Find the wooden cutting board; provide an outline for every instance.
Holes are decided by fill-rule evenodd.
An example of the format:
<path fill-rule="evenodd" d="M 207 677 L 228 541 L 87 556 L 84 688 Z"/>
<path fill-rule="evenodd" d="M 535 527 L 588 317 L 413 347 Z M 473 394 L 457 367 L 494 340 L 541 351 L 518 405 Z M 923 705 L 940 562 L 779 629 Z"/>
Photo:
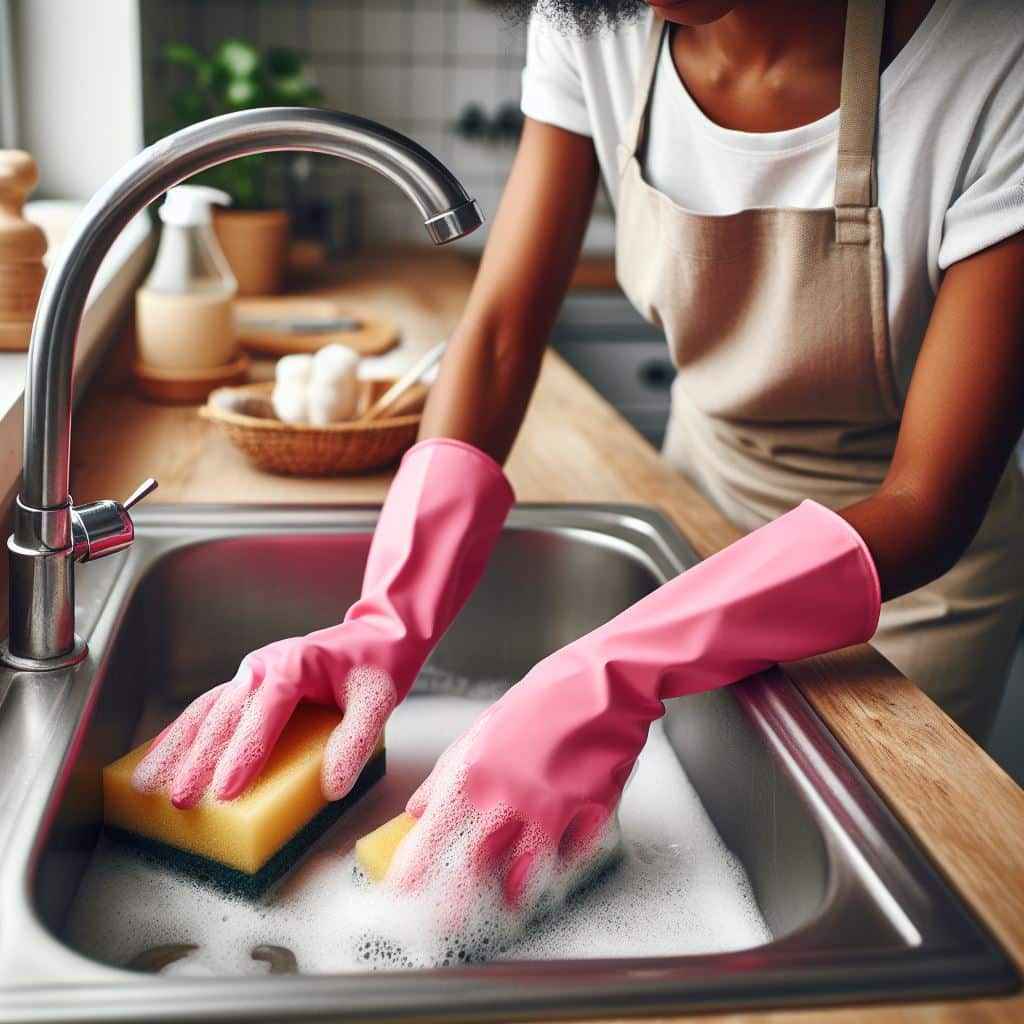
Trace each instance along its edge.
<path fill-rule="evenodd" d="M 236 317 L 239 343 L 250 351 L 279 356 L 295 353 L 312 353 L 329 344 L 344 344 L 363 356 L 380 355 L 394 347 L 399 339 L 399 328 L 394 320 L 382 314 L 360 309 L 352 304 L 327 298 L 284 296 L 280 297 L 243 297 L 236 300 Z M 355 329 L 326 332 L 297 333 L 274 329 L 246 327 L 245 321 L 268 320 L 285 320 L 291 318 L 310 320 L 326 320 L 351 317 L 359 324 Z"/>

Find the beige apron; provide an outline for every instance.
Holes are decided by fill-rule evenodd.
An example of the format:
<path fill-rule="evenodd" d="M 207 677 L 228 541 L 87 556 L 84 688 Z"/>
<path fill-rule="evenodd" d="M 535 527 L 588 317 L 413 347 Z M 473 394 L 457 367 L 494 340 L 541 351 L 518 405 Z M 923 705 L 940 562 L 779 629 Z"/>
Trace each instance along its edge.
<path fill-rule="evenodd" d="M 665 30 L 664 21 L 654 16 L 625 145 L 621 145 L 616 258 L 619 283 L 638 311 L 665 331 L 677 371 L 663 455 L 685 474 L 741 529 L 755 529 L 809 497 L 837 509 L 867 498 L 882 484 L 894 450 L 903 405 L 895 381 L 887 324 L 881 214 L 875 203 L 874 149 L 884 0 L 849 0 L 843 62 L 834 207 L 813 210 L 758 208 L 727 215 L 701 215 L 680 207 L 645 181 L 640 164 L 649 101 Z M 1015 465 L 1005 473 L 977 538 L 953 570 L 931 584 L 885 605 L 873 644 L 975 736 L 983 737 L 993 723 L 1024 609 L 1024 484 Z"/>

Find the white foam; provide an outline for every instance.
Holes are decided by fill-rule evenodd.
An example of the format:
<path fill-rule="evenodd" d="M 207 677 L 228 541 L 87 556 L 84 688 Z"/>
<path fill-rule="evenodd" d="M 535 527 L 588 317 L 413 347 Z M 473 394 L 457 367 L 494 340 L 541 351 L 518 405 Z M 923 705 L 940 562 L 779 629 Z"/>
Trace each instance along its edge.
<path fill-rule="evenodd" d="M 266 943 L 292 949 L 302 972 L 312 973 L 416 965 L 438 955 L 423 911 L 406 903 L 397 908 L 355 873 L 351 852 L 355 839 L 400 811 L 441 751 L 490 703 L 488 699 L 413 695 L 394 712 L 387 731 L 388 776 L 324 836 L 277 893 L 264 905 L 228 898 L 170 872 L 105 839 L 100 842 L 83 879 L 68 922 L 67 941 L 89 955 L 109 963 L 125 963 L 144 949 L 171 943 L 193 943 L 201 948 L 173 968 L 173 973 L 264 974 L 267 966 L 248 955 L 253 947 Z M 511 930 L 491 930 L 492 942 L 508 944 L 497 958 L 520 959 L 669 956 L 728 951 L 760 945 L 771 939 L 742 867 L 716 832 L 661 729 L 656 725 L 621 804 L 620 819 L 625 840 L 620 862 L 558 912 L 535 923 L 516 941 L 510 941 Z M 367 935 L 403 936 L 402 956 L 389 947 L 367 945 Z"/>

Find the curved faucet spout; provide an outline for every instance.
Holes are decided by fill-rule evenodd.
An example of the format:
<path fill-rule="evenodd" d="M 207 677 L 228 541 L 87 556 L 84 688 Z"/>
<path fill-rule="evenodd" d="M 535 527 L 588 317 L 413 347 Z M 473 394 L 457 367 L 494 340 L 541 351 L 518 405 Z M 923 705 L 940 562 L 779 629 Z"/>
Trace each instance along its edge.
<path fill-rule="evenodd" d="M 369 120 L 334 111 L 287 107 L 254 109 L 224 115 L 192 125 L 149 146 L 120 171 L 89 201 L 62 262 L 49 273 L 32 330 L 25 401 L 23 505 L 48 510 L 66 504 L 68 494 L 69 438 L 72 369 L 75 340 L 88 292 L 103 257 L 130 219 L 174 185 L 207 168 L 241 156 L 270 151 L 303 150 L 338 156 L 367 166 L 395 183 L 420 211 L 431 239 L 439 245 L 471 232 L 483 222 L 478 207 L 444 165 L 411 139 Z"/>
<path fill-rule="evenodd" d="M 87 297 L 100 263 L 120 232 L 132 218 L 171 187 L 205 169 L 238 157 L 269 151 L 301 150 L 337 156 L 369 167 L 393 182 L 417 207 L 434 244 L 445 244 L 474 230 L 484 220 L 477 205 L 447 168 L 414 141 L 373 121 L 329 110 L 280 107 L 240 111 L 203 121 L 156 142 L 127 164 L 91 200 L 77 223 L 63 259 L 48 273 L 32 329 L 26 382 L 23 478 L 11 541 L 11 638 L 3 658 L 20 667 L 47 668 L 74 656 L 72 559 L 77 547 L 73 533 L 82 526 L 73 522 L 68 492 L 72 382 L 75 342 Z"/>

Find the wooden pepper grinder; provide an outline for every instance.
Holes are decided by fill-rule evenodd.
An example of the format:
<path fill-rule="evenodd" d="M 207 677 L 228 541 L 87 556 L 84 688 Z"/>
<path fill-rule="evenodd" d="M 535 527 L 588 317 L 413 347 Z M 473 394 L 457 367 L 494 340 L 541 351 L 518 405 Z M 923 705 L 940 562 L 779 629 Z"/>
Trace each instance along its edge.
<path fill-rule="evenodd" d="M 43 260 L 47 247 L 45 236 L 39 227 L 23 218 L 22 212 L 25 199 L 38 180 L 38 168 L 31 155 L 21 150 L 0 150 L 0 350 L 27 350 L 34 316 L 45 274 Z"/>

